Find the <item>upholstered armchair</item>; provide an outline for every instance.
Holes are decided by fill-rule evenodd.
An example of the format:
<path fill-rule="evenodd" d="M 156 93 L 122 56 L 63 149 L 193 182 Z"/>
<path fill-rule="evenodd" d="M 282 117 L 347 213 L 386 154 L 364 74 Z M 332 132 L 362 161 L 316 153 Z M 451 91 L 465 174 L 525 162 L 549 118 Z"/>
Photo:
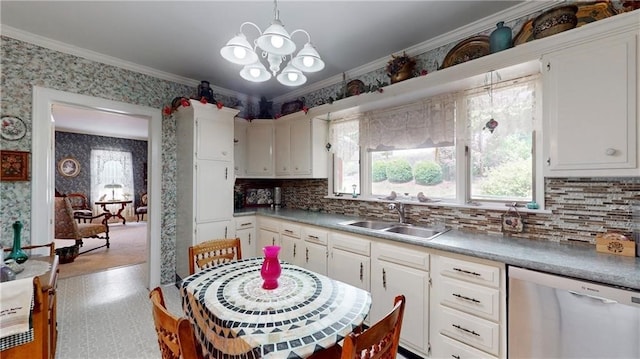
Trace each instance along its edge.
<path fill-rule="evenodd" d="M 90 207 L 88 201 L 87 196 L 82 193 L 70 193 L 66 195 L 68 196 L 70 202 L 73 209 L 73 214 L 75 219 L 80 223 L 81 219 L 85 224 L 88 218 L 91 222 L 93 216 L 93 212 Z"/>
<path fill-rule="evenodd" d="M 141 194 L 140 198 L 140 202 L 135 208 L 135 212 L 137 219 L 139 223 L 140 219 L 144 220 L 144 216 L 147 212 L 148 197 L 146 192 Z"/>
<path fill-rule="evenodd" d="M 106 221 L 98 223 L 77 223 L 74 218 L 73 209 L 69 200 L 67 197 L 54 197 L 55 205 L 55 233 L 54 238 L 59 239 L 71 239 L 75 240 L 77 246 L 83 246 L 83 238 L 100 238 L 106 240 L 106 244 L 81 253 L 80 254 L 103 247 L 109 248 L 109 228 Z M 90 220 L 104 217 L 105 213 L 89 218 Z"/>

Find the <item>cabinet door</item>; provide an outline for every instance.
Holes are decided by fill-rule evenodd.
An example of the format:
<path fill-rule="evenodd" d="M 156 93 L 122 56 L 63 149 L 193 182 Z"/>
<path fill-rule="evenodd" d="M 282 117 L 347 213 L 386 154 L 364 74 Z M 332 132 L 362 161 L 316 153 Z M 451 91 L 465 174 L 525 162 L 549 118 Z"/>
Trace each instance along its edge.
<path fill-rule="evenodd" d="M 256 255 L 263 257 L 264 255 L 262 249 L 266 246 L 276 245 L 280 245 L 279 233 L 262 228 L 259 228 L 258 231 L 257 246 L 256 251 Z"/>
<path fill-rule="evenodd" d="M 384 261 L 372 260 L 371 281 L 372 307 L 369 315 L 371 323 L 375 323 L 386 315 L 392 308 L 395 297 L 400 294 L 405 295 L 406 299 L 405 313 L 401 333 L 401 345 L 425 355 L 427 354 L 429 338 L 428 336 L 429 276 L 427 272 Z"/>
<path fill-rule="evenodd" d="M 217 221 L 202 223 L 197 223 L 196 228 L 195 244 L 210 240 L 228 238 L 232 230 L 231 224 L 233 223 L 230 219 L 225 221 Z"/>
<path fill-rule="evenodd" d="M 298 238 L 293 237 L 286 235 L 280 234 L 280 244 L 281 248 L 280 253 L 280 259 L 281 259 L 292 264 L 303 266 L 303 257 L 304 245 L 302 241 Z"/>
<path fill-rule="evenodd" d="M 311 140 L 311 119 L 303 119 L 301 120 L 291 122 L 290 129 L 290 162 L 291 173 L 295 175 L 311 175 L 312 159 L 311 153 L 313 144 Z"/>
<path fill-rule="evenodd" d="M 196 165 L 196 191 L 194 196 L 196 211 L 196 223 L 208 222 L 219 220 L 230 220 L 233 215 L 233 185 L 231 163 L 222 161 L 197 160 Z"/>
<path fill-rule="evenodd" d="M 234 172 L 236 176 L 246 176 L 246 160 L 247 138 L 247 125 L 245 119 L 237 119 L 234 123 Z"/>
<path fill-rule="evenodd" d="M 304 248 L 305 246 L 304 254 L 303 267 L 319 274 L 328 275 L 327 267 L 328 265 L 328 249 L 326 245 L 315 243 L 305 241 Z"/>
<path fill-rule="evenodd" d="M 272 123 L 266 123 L 251 123 L 247 129 L 247 136 L 246 169 L 248 175 L 263 176 L 273 176 L 273 128 Z"/>
<path fill-rule="evenodd" d="M 217 160 L 231 161 L 233 157 L 233 136 L 234 130 L 233 121 L 233 117 L 228 115 L 224 116 L 214 115 L 207 111 L 204 115 L 199 115 L 196 119 L 196 129 L 197 143 L 196 154 L 198 159 Z"/>
<path fill-rule="evenodd" d="M 332 247 L 329 259 L 328 272 L 329 277 L 368 291 L 370 290 L 370 258 L 362 255 L 334 248 Z"/>
<path fill-rule="evenodd" d="M 291 126 L 289 121 L 275 124 L 275 153 L 276 175 L 287 175 L 291 173 L 291 149 L 292 149 L 290 140 L 291 138 Z M 309 142 L 305 145 L 309 146 Z"/>
<path fill-rule="evenodd" d="M 572 47 L 543 56 L 545 125 L 544 131 L 545 145 L 545 175 L 551 176 L 592 175 L 639 175 L 637 160 L 637 78 L 637 35 L 627 35 L 598 40 L 583 45 Z"/>
<path fill-rule="evenodd" d="M 255 228 L 247 228 L 243 229 L 236 229 L 236 237 L 240 238 L 241 244 L 242 258 L 250 258 L 256 256 L 256 241 Z"/>

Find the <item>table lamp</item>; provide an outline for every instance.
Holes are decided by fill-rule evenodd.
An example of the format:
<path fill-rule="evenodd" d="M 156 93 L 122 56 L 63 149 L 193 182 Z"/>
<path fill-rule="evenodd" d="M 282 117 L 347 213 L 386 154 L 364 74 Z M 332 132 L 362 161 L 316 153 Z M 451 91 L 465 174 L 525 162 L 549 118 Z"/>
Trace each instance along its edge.
<path fill-rule="evenodd" d="M 112 193 L 112 201 L 115 201 L 115 189 L 118 188 L 122 188 L 122 185 L 120 184 L 107 184 L 103 187 L 107 189 L 111 189 Z"/>

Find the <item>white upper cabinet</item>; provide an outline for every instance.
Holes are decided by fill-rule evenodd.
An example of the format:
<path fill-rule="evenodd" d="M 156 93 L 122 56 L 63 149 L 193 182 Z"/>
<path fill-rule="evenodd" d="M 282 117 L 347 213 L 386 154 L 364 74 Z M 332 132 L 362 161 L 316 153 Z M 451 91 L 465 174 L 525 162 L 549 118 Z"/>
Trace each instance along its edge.
<path fill-rule="evenodd" d="M 236 175 L 241 177 L 254 178 L 327 178 L 328 174 L 328 162 L 329 154 L 325 147 L 328 140 L 328 122 L 318 118 L 309 118 L 296 116 L 288 119 L 268 120 L 255 120 L 246 125 L 236 122 L 235 135 L 239 142 L 236 146 L 236 157 L 243 155 L 234 165 Z"/>
<path fill-rule="evenodd" d="M 250 177 L 273 177 L 274 173 L 274 162 L 273 157 L 274 137 L 273 120 L 253 120 L 246 129 L 246 150 L 245 154 L 246 164 L 246 174 Z"/>
<path fill-rule="evenodd" d="M 232 135 L 234 126 L 232 113 L 236 113 L 238 111 L 224 108 L 219 109 L 215 106 L 201 104 L 200 102 L 195 101 L 191 101 L 196 125 L 195 131 L 196 147 L 196 157 L 199 159 L 211 160 L 232 161 L 234 148 Z"/>
<path fill-rule="evenodd" d="M 233 139 L 234 147 L 234 172 L 236 176 L 241 177 L 246 176 L 246 161 L 247 139 L 247 133 L 248 121 L 240 118 L 236 118 L 234 122 L 234 141 Z"/>
<path fill-rule="evenodd" d="M 544 174 L 549 177 L 580 176 L 640 176 L 638 156 L 638 30 L 627 32 L 548 53 L 542 57 L 544 125 L 543 129 L 544 145 Z"/>

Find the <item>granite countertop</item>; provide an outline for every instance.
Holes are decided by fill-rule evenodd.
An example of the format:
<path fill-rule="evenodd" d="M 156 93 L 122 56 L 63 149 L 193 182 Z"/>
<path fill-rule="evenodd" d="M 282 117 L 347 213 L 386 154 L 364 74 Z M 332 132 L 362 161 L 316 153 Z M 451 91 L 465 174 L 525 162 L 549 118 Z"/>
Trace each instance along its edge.
<path fill-rule="evenodd" d="M 292 209 L 251 208 L 251 209 L 236 210 L 235 216 L 252 215 L 256 214 L 358 234 L 411 244 L 495 261 L 530 269 L 637 290 L 640 290 L 640 258 L 620 256 L 596 252 L 595 246 L 581 243 L 561 243 L 464 232 L 452 230 L 442 234 L 431 240 L 426 240 L 388 232 L 384 232 L 352 226 L 341 225 L 342 222 L 359 219 L 356 217 Z"/>

